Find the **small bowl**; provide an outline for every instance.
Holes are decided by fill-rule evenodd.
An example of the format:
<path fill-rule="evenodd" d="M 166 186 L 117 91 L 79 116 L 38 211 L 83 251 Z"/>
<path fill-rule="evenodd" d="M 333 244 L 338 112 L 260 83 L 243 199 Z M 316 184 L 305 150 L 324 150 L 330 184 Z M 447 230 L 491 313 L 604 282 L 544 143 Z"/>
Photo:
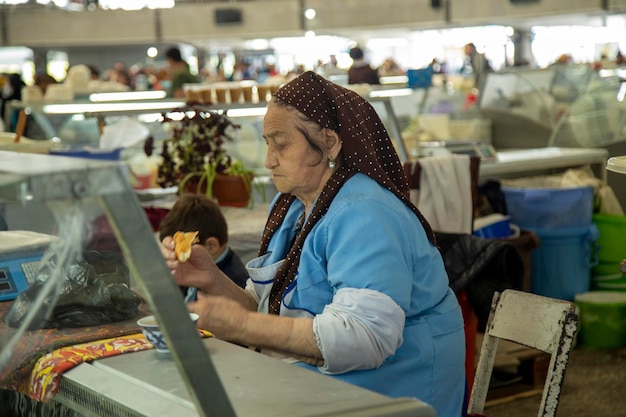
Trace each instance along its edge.
<path fill-rule="evenodd" d="M 161 331 L 155 316 L 152 315 L 141 318 L 136 322 L 140 326 L 145 337 L 153 346 L 158 353 L 169 353 L 169 350 L 166 344 L 164 336 Z M 194 323 L 198 321 L 200 315 L 193 313 L 189 313 L 190 318 Z"/>

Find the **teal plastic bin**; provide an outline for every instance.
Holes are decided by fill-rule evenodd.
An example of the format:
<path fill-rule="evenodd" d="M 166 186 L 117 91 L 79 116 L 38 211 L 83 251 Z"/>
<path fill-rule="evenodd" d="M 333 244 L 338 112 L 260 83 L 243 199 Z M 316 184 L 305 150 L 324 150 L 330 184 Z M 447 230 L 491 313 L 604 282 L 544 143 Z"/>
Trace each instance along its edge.
<path fill-rule="evenodd" d="M 599 235 L 596 226 L 592 224 L 586 227 L 547 229 L 537 229 L 533 231 L 540 237 L 540 246 L 531 253 L 531 291 L 536 294 L 564 300 L 573 301 L 576 294 L 589 291 L 591 284 L 591 268 L 598 263 L 597 256 L 598 249 L 597 240 Z"/>

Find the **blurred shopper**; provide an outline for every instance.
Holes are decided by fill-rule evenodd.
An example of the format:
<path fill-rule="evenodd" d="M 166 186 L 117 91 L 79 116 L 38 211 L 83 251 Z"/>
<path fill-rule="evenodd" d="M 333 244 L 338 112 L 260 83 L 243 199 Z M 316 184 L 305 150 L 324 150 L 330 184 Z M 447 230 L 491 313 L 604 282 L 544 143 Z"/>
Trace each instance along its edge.
<path fill-rule="evenodd" d="M 42 73 L 37 73 L 34 78 L 34 85 L 38 86 L 41 90 L 44 96 L 46 92 L 49 85 L 53 84 L 57 84 L 58 82 L 56 79 L 49 74 L 44 72 L 40 72 Z"/>
<path fill-rule="evenodd" d="M 189 64 L 183 60 L 180 49 L 176 47 L 171 47 L 166 52 L 166 57 L 171 73 L 171 84 L 168 90 L 168 96 L 173 97 L 180 98 L 184 97 L 183 85 L 189 83 L 198 83 L 199 79 L 195 75 L 191 74 Z"/>
<path fill-rule="evenodd" d="M 404 75 L 405 71 L 401 68 L 393 58 L 390 57 L 385 59 L 378 69 L 378 73 L 380 77 L 389 76 L 393 76 Z"/>
<path fill-rule="evenodd" d="M 347 74 L 346 70 L 338 66 L 338 61 L 336 55 L 331 54 L 328 61 L 322 65 L 322 70 L 326 78 L 333 76 L 343 75 Z"/>
<path fill-rule="evenodd" d="M 20 74 L 14 73 L 4 74 L 4 82 L 2 86 L 0 105 L 0 114 L 4 120 L 9 120 L 9 125 L 4 127 L 10 131 L 14 131 L 17 123 L 17 119 L 18 111 L 14 111 L 12 115 L 6 115 L 6 104 L 12 100 L 21 100 L 22 96 L 22 90 L 25 84 Z"/>
<path fill-rule="evenodd" d="M 355 47 L 350 50 L 349 54 L 353 61 L 352 65 L 348 71 L 348 84 L 369 84 L 378 85 L 380 82 L 377 70 L 371 67 L 369 63 L 364 58 L 364 51 L 359 47 Z"/>
<path fill-rule="evenodd" d="M 478 52 L 475 45 L 473 43 L 469 43 L 464 46 L 464 51 L 466 59 L 466 64 L 464 67 L 467 72 L 471 72 L 473 74 L 474 82 L 474 86 L 480 89 L 486 77 L 486 73 L 492 70 L 490 65 L 484 54 Z"/>
<path fill-rule="evenodd" d="M 91 76 L 91 80 L 100 80 L 101 78 L 101 73 L 100 69 L 96 66 L 91 64 L 88 64 L 87 67 L 89 68 Z"/>

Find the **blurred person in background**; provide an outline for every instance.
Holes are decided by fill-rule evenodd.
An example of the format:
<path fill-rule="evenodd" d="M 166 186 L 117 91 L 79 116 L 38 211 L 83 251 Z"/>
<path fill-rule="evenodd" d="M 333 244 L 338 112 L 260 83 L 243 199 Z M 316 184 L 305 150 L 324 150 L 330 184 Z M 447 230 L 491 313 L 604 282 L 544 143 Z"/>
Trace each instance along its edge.
<path fill-rule="evenodd" d="M 101 73 L 99 68 L 94 65 L 88 64 L 90 65 L 87 65 L 90 71 L 91 76 L 91 80 L 100 80 L 101 76 Z"/>
<path fill-rule="evenodd" d="M 406 73 L 397 63 L 393 58 L 390 57 L 385 59 L 378 69 L 378 73 L 380 77 L 389 76 L 394 76 L 403 75 Z"/>
<path fill-rule="evenodd" d="M 338 66 L 338 62 L 337 58 L 335 54 L 331 54 L 328 61 L 322 64 L 321 68 L 322 68 L 323 73 L 327 78 L 331 76 L 342 75 L 347 74 L 346 70 Z"/>
<path fill-rule="evenodd" d="M 171 84 L 168 89 L 168 96 L 170 97 L 181 98 L 185 96 L 183 88 L 184 84 L 198 83 L 199 79 L 195 75 L 191 74 L 189 64 L 183 60 L 180 49 L 177 47 L 170 47 L 166 52 L 166 57 L 171 73 Z"/>
<path fill-rule="evenodd" d="M 37 73 L 34 78 L 34 85 L 38 86 L 41 90 L 44 96 L 47 90 L 47 89 L 50 84 L 57 84 L 58 82 L 56 79 L 49 74 L 44 72 L 40 73 Z"/>
<path fill-rule="evenodd" d="M 12 100 L 21 100 L 22 96 L 22 89 L 26 85 L 20 74 L 14 73 L 4 75 L 5 82 L 3 83 L 0 104 L 0 114 L 3 120 L 8 120 L 9 122 L 5 128 L 9 131 L 14 131 L 17 124 L 18 111 L 14 111 L 12 115 L 6 115 L 7 108 L 6 104 Z"/>
<path fill-rule="evenodd" d="M 474 43 L 467 43 L 464 47 L 464 51 L 466 62 L 464 68 L 464 73 L 472 73 L 474 80 L 474 86 L 477 88 L 481 88 L 487 73 L 492 70 L 490 65 L 484 54 L 478 52 Z"/>
<path fill-rule="evenodd" d="M 369 84 L 376 85 L 380 84 L 378 71 L 370 66 L 369 62 L 365 61 L 363 50 L 359 47 L 355 47 L 350 50 L 349 54 L 353 61 L 351 66 L 348 71 L 348 84 Z"/>

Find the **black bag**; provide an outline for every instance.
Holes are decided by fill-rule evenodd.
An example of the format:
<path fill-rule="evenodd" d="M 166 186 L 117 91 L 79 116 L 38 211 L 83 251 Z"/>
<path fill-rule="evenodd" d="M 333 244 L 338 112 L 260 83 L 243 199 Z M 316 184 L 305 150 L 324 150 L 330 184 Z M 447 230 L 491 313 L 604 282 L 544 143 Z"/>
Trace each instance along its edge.
<path fill-rule="evenodd" d="M 65 276 L 59 294 L 50 294 L 45 298 L 42 306 L 37 311 L 33 319 L 27 326 L 28 330 L 47 328 L 73 328 L 99 325 L 129 319 L 136 316 L 141 299 L 135 292 L 130 289 L 129 271 L 119 254 L 111 252 L 85 251 L 82 259 L 73 263 L 64 270 Z M 19 294 L 3 318 L 10 327 L 20 327 L 44 286 L 48 277 L 42 272 L 29 288 Z M 47 272 L 54 268 L 46 268 Z"/>
<path fill-rule="evenodd" d="M 443 257 L 446 270 L 448 274 L 450 286 L 457 294 L 465 290 L 471 305 L 479 320 L 479 329 L 483 328 L 489 316 L 493 294 L 508 289 L 522 289 L 522 284 L 525 266 L 518 250 L 509 240 L 487 239 L 470 235 L 435 232 L 438 245 Z"/>

